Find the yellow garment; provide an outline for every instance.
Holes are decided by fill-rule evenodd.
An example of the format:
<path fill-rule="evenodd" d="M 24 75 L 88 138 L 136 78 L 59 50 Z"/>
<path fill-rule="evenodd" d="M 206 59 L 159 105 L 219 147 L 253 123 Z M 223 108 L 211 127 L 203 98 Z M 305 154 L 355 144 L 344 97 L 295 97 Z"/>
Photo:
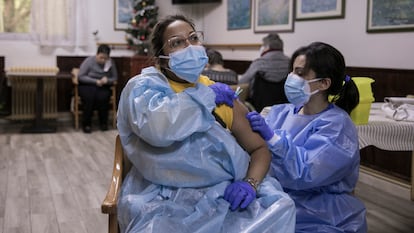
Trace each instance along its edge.
<path fill-rule="evenodd" d="M 233 119 L 233 110 L 229 106 L 222 104 L 224 105 L 217 106 L 214 111 L 217 115 L 219 115 L 221 119 L 225 122 L 226 126 L 230 129 L 232 125 Z M 170 79 L 168 79 L 169 83 L 171 87 L 176 93 L 181 92 L 185 89 L 190 87 L 194 87 L 196 85 L 192 83 L 184 83 L 176 82 Z M 215 83 L 215 82 L 211 80 L 206 76 L 201 75 L 198 81 L 198 82 L 207 86 L 208 86 Z"/>

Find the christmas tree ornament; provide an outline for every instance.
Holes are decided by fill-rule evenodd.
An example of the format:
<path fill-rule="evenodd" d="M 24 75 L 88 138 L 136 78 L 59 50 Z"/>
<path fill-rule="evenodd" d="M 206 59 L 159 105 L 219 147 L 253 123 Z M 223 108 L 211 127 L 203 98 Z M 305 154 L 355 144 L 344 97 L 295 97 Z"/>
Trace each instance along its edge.
<path fill-rule="evenodd" d="M 157 22 L 158 12 L 158 8 L 155 4 L 155 0 L 143 0 L 139 1 L 133 1 L 134 3 L 133 10 L 131 10 L 131 19 L 126 30 L 126 34 L 125 38 L 127 42 L 130 49 L 135 51 L 139 55 L 148 55 L 149 50 L 150 46 L 149 37 L 151 33 L 153 28 Z"/>

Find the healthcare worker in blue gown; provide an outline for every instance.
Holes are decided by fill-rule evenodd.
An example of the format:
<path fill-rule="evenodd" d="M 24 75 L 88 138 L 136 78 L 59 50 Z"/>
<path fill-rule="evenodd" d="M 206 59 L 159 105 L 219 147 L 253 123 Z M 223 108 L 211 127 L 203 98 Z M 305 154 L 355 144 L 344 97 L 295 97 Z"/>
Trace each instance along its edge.
<path fill-rule="evenodd" d="M 366 210 L 363 203 L 352 194 L 358 179 L 360 157 L 357 131 L 349 115 L 359 101 L 358 89 L 352 79 L 345 75 L 345 63 L 343 55 L 336 49 L 330 45 L 320 42 L 316 42 L 295 51 L 291 59 L 290 66 L 291 72 L 288 76 L 285 85 L 285 92 L 291 104 L 274 105 L 264 117 L 256 112 L 251 112 L 247 116 L 253 130 L 258 131 L 266 141 L 272 153 L 271 174 L 277 178 L 285 190 L 295 202 L 297 214 L 296 219 L 296 232 L 367 232 L 366 217 Z"/>
<path fill-rule="evenodd" d="M 285 193 L 277 180 L 268 175 L 271 159 L 271 154 L 261 136 L 252 130 L 246 117 L 247 111 L 235 98 L 235 93 L 225 84 L 213 82 L 200 74 L 208 60 L 204 49 L 201 45 L 203 34 L 195 30 L 193 23 L 183 16 L 174 15 L 159 21 L 153 30 L 151 37 L 152 48 L 157 65 L 143 69 L 141 74 L 129 80 L 122 92 L 119 104 L 117 124 L 124 151 L 133 165 L 123 182 L 118 202 L 118 218 L 121 232 L 186 233 L 222 233 L 258 232 L 281 233 L 294 232 L 296 214 L 293 200 Z"/>

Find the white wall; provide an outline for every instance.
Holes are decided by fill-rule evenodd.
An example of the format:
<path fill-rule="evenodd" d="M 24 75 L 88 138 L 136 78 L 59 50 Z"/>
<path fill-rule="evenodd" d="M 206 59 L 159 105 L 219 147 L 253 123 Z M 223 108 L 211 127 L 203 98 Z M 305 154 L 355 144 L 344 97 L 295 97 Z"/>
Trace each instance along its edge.
<path fill-rule="evenodd" d="M 285 53 L 290 56 L 296 48 L 317 40 L 329 43 L 341 50 L 345 57 L 348 66 L 414 69 L 414 32 L 382 33 L 368 34 L 365 30 L 367 1 L 353 0 L 346 2 L 346 14 L 344 19 L 319 20 L 307 21 L 296 21 L 294 27 L 294 32 L 279 33 L 285 44 Z M 59 49 L 51 50 L 41 49 L 29 41 L 0 40 L 0 56 L 5 56 L 6 67 L 17 66 L 29 66 L 33 65 L 44 66 L 54 66 L 56 61 L 56 55 L 94 55 L 96 50 L 96 41 L 92 32 L 99 29 L 98 42 L 125 43 L 125 33 L 121 31 L 115 31 L 113 27 L 114 0 L 89 0 L 89 45 L 86 50 L 77 48 L 73 50 Z M 255 34 L 253 29 L 227 31 L 227 0 L 219 4 L 172 5 L 170 0 L 159 0 L 155 2 L 159 7 L 160 18 L 168 14 L 182 13 L 194 19 L 198 30 L 204 31 L 207 44 L 232 44 L 255 43 L 259 44 L 266 33 Z M 225 59 L 242 60 L 252 60 L 258 56 L 258 51 L 250 49 L 240 50 L 220 49 Z M 132 56 L 131 51 L 125 50 L 113 50 L 112 56 Z"/>
<path fill-rule="evenodd" d="M 294 32 L 286 33 L 279 33 L 285 44 L 285 53 L 290 56 L 298 47 L 309 44 L 314 41 L 323 41 L 331 44 L 340 50 L 344 55 L 346 60 L 347 66 L 366 67 L 400 68 L 403 69 L 414 69 L 414 32 L 383 33 L 367 34 L 366 27 L 367 1 L 355 0 L 346 1 L 345 15 L 344 19 L 317 20 L 309 21 L 296 21 L 294 27 Z M 223 0 L 220 6 L 215 8 L 209 7 L 203 7 L 204 12 L 204 31 L 206 35 L 206 43 L 213 44 L 261 43 L 261 39 L 267 34 L 265 33 L 255 34 L 253 28 L 244 30 L 231 31 L 227 31 L 227 21 L 226 17 L 227 11 L 227 1 Z M 246 60 L 251 60 L 258 56 L 258 51 L 221 50 L 225 59 Z"/>

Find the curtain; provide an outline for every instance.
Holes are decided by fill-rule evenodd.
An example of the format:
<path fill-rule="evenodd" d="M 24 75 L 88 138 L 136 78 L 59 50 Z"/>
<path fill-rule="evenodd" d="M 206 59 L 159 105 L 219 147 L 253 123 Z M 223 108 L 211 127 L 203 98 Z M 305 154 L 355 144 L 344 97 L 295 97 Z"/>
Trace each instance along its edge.
<path fill-rule="evenodd" d="M 87 46 L 88 24 L 87 11 L 88 1 L 82 0 L 32 0 L 31 25 L 31 32 L 32 38 L 35 42 L 37 44 L 41 46 L 58 47 L 82 47 Z"/>

